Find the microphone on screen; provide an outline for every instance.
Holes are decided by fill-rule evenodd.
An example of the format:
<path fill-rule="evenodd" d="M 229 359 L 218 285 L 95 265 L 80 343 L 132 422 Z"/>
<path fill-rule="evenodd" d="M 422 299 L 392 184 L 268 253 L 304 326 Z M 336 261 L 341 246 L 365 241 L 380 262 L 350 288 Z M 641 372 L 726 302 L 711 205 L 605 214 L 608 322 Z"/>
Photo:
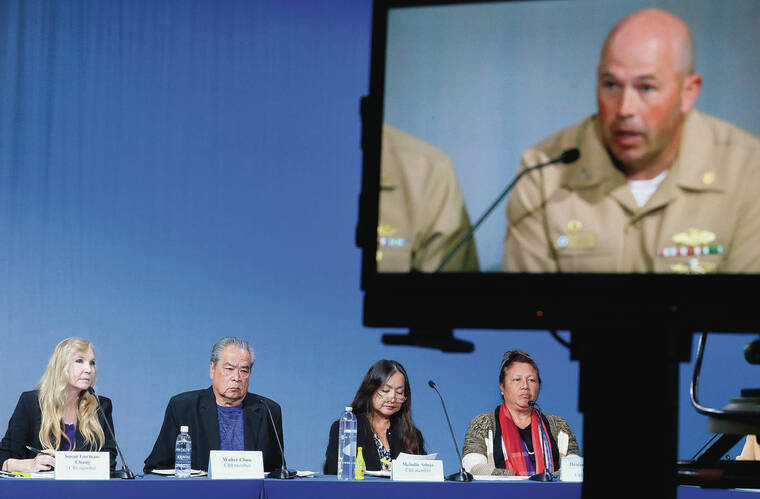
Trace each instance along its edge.
<path fill-rule="evenodd" d="M 433 380 L 429 380 L 428 385 L 435 390 L 439 397 L 443 408 L 445 417 L 447 421 L 455 447 L 459 460 L 460 468 L 460 472 L 446 476 L 446 481 L 469 482 L 473 481 L 473 475 L 464 470 L 462 462 L 462 457 L 457 444 L 452 427 L 443 398 L 436 385 Z"/>
<path fill-rule="evenodd" d="M 548 481 L 553 481 L 553 476 L 551 472 L 549 472 L 549 467 L 547 457 L 547 449 L 542 448 L 542 453 L 544 460 L 544 472 L 531 475 L 528 480 L 545 482 Z M 541 411 L 535 400 L 529 400 L 528 404 L 538 413 L 539 419 L 544 419 Z M 551 452 L 551 442 L 547 442 L 548 452 Z M 540 439 L 542 446 L 544 440 L 542 436 Z M 539 433 L 541 435 L 540 430 Z"/>
<path fill-rule="evenodd" d="M 111 478 L 132 479 L 136 477 L 126 464 L 124 457 L 121 451 L 112 428 L 96 394 L 93 388 L 89 387 L 87 390 L 89 394 L 93 396 L 96 402 L 98 409 L 102 415 L 109 433 L 114 442 L 117 451 L 122 463 L 122 469 L 117 470 L 113 470 L 109 473 Z"/>
<path fill-rule="evenodd" d="M 271 411 L 266 403 L 262 400 L 259 402 L 266 408 L 276 440 L 281 455 L 282 465 L 280 469 L 272 471 L 266 475 L 266 478 L 281 479 L 291 479 L 296 477 L 297 472 L 293 471 L 287 469 L 284 453 L 284 449 L 280 440 L 278 432 Z"/>
<path fill-rule="evenodd" d="M 528 173 L 545 167 L 554 164 L 569 164 L 578 160 L 580 156 L 580 150 L 577 148 L 572 148 L 563 151 L 560 155 L 546 162 L 529 167 L 519 172 L 495 200 L 471 227 L 466 234 L 459 239 L 451 250 L 446 255 L 437 268 L 435 269 L 435 273 L 441 272 L 447 264 L 465 243 L 473 237 L 475 231 L 521 178 Z"/>

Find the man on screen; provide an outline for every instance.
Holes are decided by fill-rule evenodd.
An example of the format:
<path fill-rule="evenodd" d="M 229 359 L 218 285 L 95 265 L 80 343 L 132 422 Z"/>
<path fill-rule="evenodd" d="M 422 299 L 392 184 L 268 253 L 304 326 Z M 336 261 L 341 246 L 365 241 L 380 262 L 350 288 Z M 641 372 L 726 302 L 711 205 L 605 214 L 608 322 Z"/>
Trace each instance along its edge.
<path fill-rule="evenodd" d="M 191 468 L 195 470 L 208 470 L 209 450 L 257 450 L 263 452 L 263 464 L 265 470 L 279 469 L 282 463 L 280 452 L 267 408 L 271 413 L 280 441 L 283 437 L 280 406 L 275 401 L 247 391 L 255 355 L 250 343 L 239 338 L 226 337 L 219 340 L 212 348 L 210 366 L 211 388 L 177 394 L 169 400 L 161 430 L 151 453 L 145 461 L 144 473 L 157 469 L 173 469 L 175 462 L 175 442 L 181 426 L 188 425 L 192 448 Z"/>
<path fill-rule="evenodd" d="M 378 272 L 435 272 L 448 255 L 452 255 L 441 271 L 446 272 L 477 272 L 479 267 L 475 241 L 471 238 L 454 252 L 457 243 L 470 230 L 470 221 L 452 161 L 445 153 L 423 141 L 385 123 L 382 135 L 380 200 L 379 210 L 377 265 Z"/>
<path fill-rule="evenodd" d="M 613 28 L 602 47 L 597 77 L 598 113 L 538 144 L 523 154 L 521 168 L 552 159 L 566 149 L 576 147 L 581 151 L 580 160 L 566 167 L 552 166 L 525 176 L 515 189 L 507 205 L 508 226 L 502 266 L 505 271 L 550 272 L 650 272 L 673 273 L 760 272 L 760 139 L 737 127 L 693 109 L 702 85 L 702 77 L 695 71 L 694 47 L 690 29 L 682 20 L 663 10 L 647 9 L 628 15 Z"/>

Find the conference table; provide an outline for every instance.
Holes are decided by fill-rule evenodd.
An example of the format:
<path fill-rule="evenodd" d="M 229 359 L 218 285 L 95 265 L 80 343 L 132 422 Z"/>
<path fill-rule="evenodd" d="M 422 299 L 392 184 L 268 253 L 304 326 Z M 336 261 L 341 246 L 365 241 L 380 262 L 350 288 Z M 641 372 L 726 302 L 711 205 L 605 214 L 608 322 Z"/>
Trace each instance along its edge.
<path fill-rule="evenodd" d="M 149 475 L 131 480 L 118 480 L 92 481 L 15 478 L 0 479 L 0 498 L 43 497 L 67 498 L 98 497 L 110 499 L 134 498 L 145 499 L 227 499 L 278 499 L 317 498 L 334 499 L 340 497 L 368 499 L 414 499 L 433 497 L 442 499 L 470 497 L 502 499 L 507 493 L 511 497 L 529 497 L 533 499 L 581 499 L 581 483 L 562 482 L 496 481 L 475 481 L 470 483 L 436 482 L 400 482 L 382 478 L 367 478 L 362 481 L 339 481 L 334 477 L 299 478 L 291 480 L 213 480 L 206 478 L 179 479 Z M 678 499 L 758 499 L 760 490 L 722 489 L 711 489 L 692 486 L 679 486 Z"/>

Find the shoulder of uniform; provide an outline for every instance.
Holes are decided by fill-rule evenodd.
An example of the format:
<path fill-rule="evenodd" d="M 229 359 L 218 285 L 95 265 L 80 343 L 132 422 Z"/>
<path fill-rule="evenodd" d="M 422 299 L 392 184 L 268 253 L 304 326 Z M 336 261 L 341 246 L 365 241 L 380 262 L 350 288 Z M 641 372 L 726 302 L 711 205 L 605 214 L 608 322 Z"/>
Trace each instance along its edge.
<path fill-rule="evenodd" d="M 688 126 L 702 134 L 709 133 L 712 137 L 713 143 L 722 145 L 742 147 L 760 149 L 760 137 L 734 124 L 722 119 L 697 110 L 692 110 L 687 119 Z"/>
<path fill-rule="evenodd" d="M 523 161 L 527 160 L 534 164 L 557 156 L 567 149 L 578 147 L 581 145 L 586 134 L 593 131 L 595 116 L 589 116 L 579 123 L 564 128 L 525 151 L 523 155 Z"/>
<path fill-rule="evenodd" d="M 385 145 L 403 154 L 411 154 L 426 157 L 431 164 L 451 165 L 451 158 L 441 150 L 431 144 L 411 135 L 388 124 L 383 124 L 383 140 Z"/>

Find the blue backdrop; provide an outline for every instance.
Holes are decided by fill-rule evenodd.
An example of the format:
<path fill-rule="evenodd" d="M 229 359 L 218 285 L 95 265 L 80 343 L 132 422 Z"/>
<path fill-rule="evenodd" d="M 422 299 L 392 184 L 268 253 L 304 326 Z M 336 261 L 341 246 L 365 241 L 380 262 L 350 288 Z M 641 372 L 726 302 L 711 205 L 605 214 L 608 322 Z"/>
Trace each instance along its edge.
<path fill-rule="evenodd" d="M 113 398 L 116 431 L 130 467 L 140 471 L 157 434 L 168 398 L 177 392 L 209 386 L 208 359 L 212 343 L 224 334 L 249 338 L 257 352 L 251 389 L 278 401 L 283 407 L 286 453 L 293 468 L 320 470 L 329 426 L 351 399 L 366 369 L 378 358 L 396 358 L 408 368 L 412 386 L 415 418 L 431 451 L 440 453 L 448 473 L 456 470 L 456 458 L 437 397 L 425 384 L 435 378 L 446 399 L 460 445 L 470 418 L 498 404 L 497 371 L 503 350 L 519 347 L 534 353 L 542 369 L 544 411 L 564 415 L 582 440 L 582 416 L 577 412 L 578 366 L 547 332 L 459 330 L 457 336 L 475 342 L 475 354 L 465 355 L 380 344 L 382 331 L 361 326 L 360 252 L 354 245 L 361 166 L 359 100 L 368 90 L 371 7 L 369 0 L 321 1 L 140 0 L 118 1 L 7 1 L 0 2 L 0 351 L 2 355 L 0 405 L 3 430 L 21 391 L 34 388 L 56 343 L 67 336 L 84 336 L 95 343 L 98 366 L 97 391 Z M 711 338 L 703 375 L 702 402 L 721 407 L 743 387 L 751 386 L 757 370 L 742 361 L 743 334 Z M 689 408 L 686 390 L 691 364 L 682 365 L 680 454 L 687 458 L 707 439 L 706 420 Z M 631 402 L 645 423 L 656 424 L 657 410 L 644 399 Z M 600 356 L 624 347 L 624 337 L 599 346 Z M 661 383 L 646 376 L 646 352 L 642 352 L 642 383 Z M 617 451 L 625 454 L 625 434 Z"/>

